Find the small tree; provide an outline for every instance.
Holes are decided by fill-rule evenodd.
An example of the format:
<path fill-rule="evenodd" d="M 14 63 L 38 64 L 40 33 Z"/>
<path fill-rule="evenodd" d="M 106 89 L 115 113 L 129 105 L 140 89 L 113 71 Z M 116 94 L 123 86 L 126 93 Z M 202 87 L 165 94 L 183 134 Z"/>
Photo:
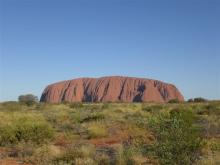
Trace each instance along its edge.
<path fill-rule="evenodd" d="M 206 99 L 201 97 L 196 97 L 198 98 L 194 98 L 194 102 L 207 102 L 207 100 Z"/>
<path fill-rule="evenodd" d="M 20 95 L 18 98 L 18 100 L 19 102 L 27 104 L 29 106 L 34 104 L 38 102 L 38 97 L 33 95 L 34 94 L 28 94 L 24 95 Z"/>
<path fill-rule="evenodd" d="M 190 100 L 189 98 L 187 102 L 194 102 L 193 98 L 190 98 Z"/>

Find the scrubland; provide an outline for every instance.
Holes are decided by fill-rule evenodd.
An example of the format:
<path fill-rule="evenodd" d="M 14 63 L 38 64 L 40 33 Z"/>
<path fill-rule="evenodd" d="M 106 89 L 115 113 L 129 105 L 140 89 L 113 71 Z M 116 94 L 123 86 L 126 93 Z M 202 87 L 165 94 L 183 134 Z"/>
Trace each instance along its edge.
<path fill-rule="evenodd" d="M 211 101 L 203 103 L 169 103 L 165 104 L 147 103 L 82 103 L 75 103 L 53 104 L 40 103 L 31 105 L 15 102 L 8 102 L 0 103 L 0 164 L 13 165 L 19 164 L 32 165 L 106 165 L 110 164 L 123 165 L 131 165 L 150 164 L 154 165 L 161 164 L 192 164 L 205 165 L 220 164 L 220 101 Z"/>

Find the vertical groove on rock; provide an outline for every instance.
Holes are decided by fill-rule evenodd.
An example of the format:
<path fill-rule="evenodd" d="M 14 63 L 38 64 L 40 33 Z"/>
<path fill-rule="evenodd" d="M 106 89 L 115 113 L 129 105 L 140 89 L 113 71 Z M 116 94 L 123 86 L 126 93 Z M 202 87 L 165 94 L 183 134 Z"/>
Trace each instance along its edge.
<path fill-rule="evenodd" d="M 126 77 L 123 81 L 120 93 L 119 98 L 118 96 L 119 101 L 122 101 L 122 93 L 124 92 L 125 84 L 127 80 L 127 79 Z"/>
<path fill-rule="evenodd" d="M 61 102 L 65 101 L 65 97 L 68 89 L 70 86 L 71 82 L 70 81 L 66 83 L 68 83 L 68 84 L 66 88 L 65 87 L 63 94 L 62 92 L 60 96 L 59 99 L 60 97 L 60 102 Z"/>
<path fill-rule="evenodd" d="M 100 101 L 103 101 L 103 99 L 107 94 L 109 88 L 110 82 L 108 80 L 108 82 L 104 89 L 103 95 Z"/>

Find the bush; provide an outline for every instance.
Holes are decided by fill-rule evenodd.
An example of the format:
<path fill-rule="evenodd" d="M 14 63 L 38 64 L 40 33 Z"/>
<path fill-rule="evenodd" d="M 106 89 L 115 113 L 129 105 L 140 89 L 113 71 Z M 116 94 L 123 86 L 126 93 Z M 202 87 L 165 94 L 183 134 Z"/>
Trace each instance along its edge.
<path fill-rule="evenodd" d="M 188 101 L 186 102 L 192 103 L 193 102 L 197 103 L 202 102 L 207 102 L 208 100 L 204 98 L 200 97 L 195 98 L 194 99 L 192 98 L 188 99 Z"/>
<path fill-rule="evenodd" d="M 197 102 L 195 103 L 203 102 L 207 102 L 208 100 L 204 98 L 200 97 L 195 98 L 193 99 L 194 98 L 188 99 L 187 103 L 188 102 Z"/>
<path fill-rule="evenodd" d="M 187 102 L 193 102 L 195 101 L 191 98 L 190 100 L 189 98 Z"/>
<path fill-rule="evenodd" d="M 155 133 L 156 138 L 156 142 L 154 146 L 152 146 L 153 152 L 159 159 L 161 164 L 192 164 L 198 157 L 200 150 L 202 146 L 202 140 L 200 137 L 199 130 L 195 127 L 193 121 L 194 123 L 195 118 L 193 114 L 188 111 L 184 111 L 172 110 L 168 116 L 164 115 L 159 116 L 158 119 L 153 122 L 152 126 Z"/>
<path fill-rule="evenodd" d="M 201 97 L 197 97 L 199 98 L 194 98 L 194 102 L 207 102 L 207 100 Z"/>
<path fill-rule="evenodd" d="M 24 114 L 23 115 L 19 115 L 13 114 L 15 115 L 8 116 L 8 121 L 4 121 L 6 122 L 0 126 L 0 145 L 3 146 L 13 144 L 15 144 L 19 142 L 29 142 L 29 141 L 37 144 L 41 144 L 52 138 L 54 134 L 54 130 L 52 129 L 48 123 L 41 118 L 37 116 L 33 116 Z"/>
<path fill-rule="evenodd" d="M 27 94 L 25 95 L 21 95 L 18 97 L 18 101 L 22 103 L 24 103 L 29 106 L 30 106 L 38 102 L 38 97 L 31 94 Z"/>
<path fill-rule="evenodd" d="M 177 99 L 172 99 L 167 102 L 169 103 L 179 103 L 179 100 Z"/>

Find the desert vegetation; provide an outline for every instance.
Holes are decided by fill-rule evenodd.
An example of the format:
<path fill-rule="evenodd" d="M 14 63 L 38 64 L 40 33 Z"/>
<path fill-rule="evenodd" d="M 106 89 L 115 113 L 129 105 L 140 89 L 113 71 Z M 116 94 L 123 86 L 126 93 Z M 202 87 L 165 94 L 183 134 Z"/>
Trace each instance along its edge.
<path fill-rule="evenodd" d="M 0 164 L 7 164 L 46 165 L 106 165 L 111 164 L 122 165 L 129 164 L 133 165 L 146 164 L 197 164 L 201 165 L 220 164 L 220 102 L 216 101 L 197 102 L 177 103 L 175 100 L 167 104 L 145 103 L 75 103 L 51 104 L 42 103 L 26 104 L 22 102 L 6 102 L 0 103 Z"/>
<path fill-rule="evenodd" d="M 24 95 L 20 95 L 18 98 L 18 100 L 19 102 L 27 105 L 30 106 L 38 102 L 38 97 L 32 94 L 28 94 Z"/>

